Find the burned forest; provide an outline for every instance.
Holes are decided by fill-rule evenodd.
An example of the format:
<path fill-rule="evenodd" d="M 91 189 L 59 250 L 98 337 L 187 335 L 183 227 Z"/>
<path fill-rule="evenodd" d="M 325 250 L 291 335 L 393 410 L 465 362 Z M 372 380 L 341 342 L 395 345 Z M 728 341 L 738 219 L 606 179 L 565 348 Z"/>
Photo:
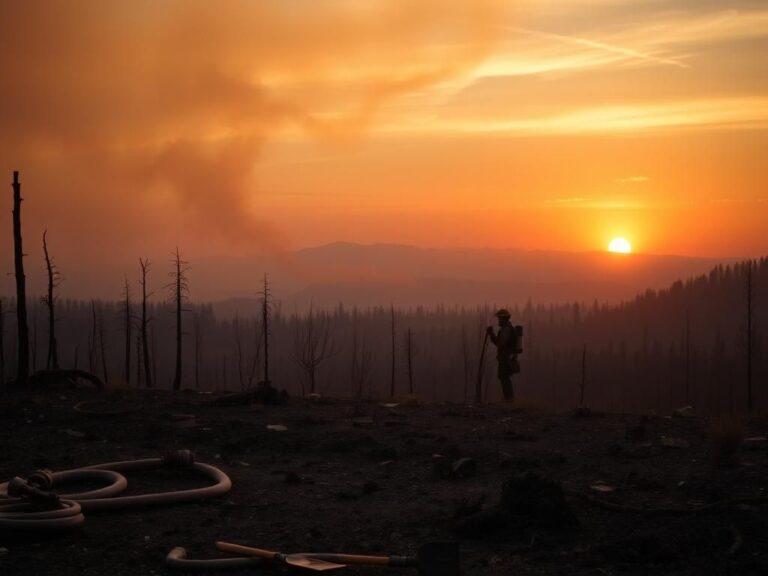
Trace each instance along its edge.
<path fill-rule="evenodd" d="M 263 277 L 260 289 L 239 308 L 194 300 L 194 267 L 176 248 L 167 263 L 169 283 L 159 285 L 159 264 L 142 257 L 114 301 L 60 299 L 57 292 L 67 275 L 58 269 L 47 230 L 42 240 L 46 294 L 27 297 L 24 281 L 32 260 L 21 250 L 20 182 L 13 174 L 17 296 L 0 299 L 1 416 L 7 431 L 0 443 L 4 455 L 0 470 L 8 476 L 42 467 L 69 472 L 36 472 L 0 485 L 0 561 L 6 573 L 101 574 L 106 563 L 121 563 L 116 573 L 234 569 L 263 571 L 279 561 L 302 571 L 344 570 L 362 574 L 376 573 L 389 563 L 425 574 L 551 574 L 567 565 L 584 574 L 601 565 L 609 570 L 688 573 L 710 569 L 759 574 L 768 559 L 759 528 L 765 502 L 761 480 L 768 465 L 767 360 L 762 327 L 768 326 L 768 258 L 728 264 L 614 306 L 596 301 L 542 305 L 530 299 L 466 307 L 435 305 L 403 309 L 393 306 L 284 310 L 273 280 Z M 497 357 L 485 334 L 500 304 L 520 328 L 520 373 L 514 376 L 515 400 L 504 403 L 496 374 Z M 64 484 L 100 483 L 109 478 L 110 487 L 69 497 Z M 318 550 L 314 553 L 276 556 L 249 542 L 277 550 Z M 126 496 L 117 487 L 128 475 L 137 487 Z M 184 519 L 191 514 L 207 518 L 199 526 Z M 164 505 L 199 501 L 194 507 Z M 15 309 L 16 323 L 5 317 Z"/>
<path fill-rule="evenodd" d="M 355 576 L 768 576 L 768 169 L 768 1 L 486 0 L 161 0 L 0 0 L 0 576 L 274 575 L 330 572 Z"/>

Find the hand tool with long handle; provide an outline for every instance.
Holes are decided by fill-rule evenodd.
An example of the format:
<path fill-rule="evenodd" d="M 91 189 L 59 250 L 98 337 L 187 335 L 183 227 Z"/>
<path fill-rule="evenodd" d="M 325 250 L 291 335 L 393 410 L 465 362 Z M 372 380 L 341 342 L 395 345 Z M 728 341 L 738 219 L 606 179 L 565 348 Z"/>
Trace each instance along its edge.
<path fill-rule="evenodd" d="M 489 338 L 489 333 L 486 331 L 478 364 L 478 370 L 475 394 L 475 403 L 479 405 L 482 401 L 482 378 L 484 369 L 485 355 Z"/>
<path fill-rule="evenodd" d="M 221 551 L 230 552 L 246 556 L 251 556 L 285 564 L 297 568 L 315 571 L 331 571 L 341 569 L 346 567 L 346 565 L 318 559 L 304 554 L 285 554 L 278 552 L 218 541 L 215 546 Z"/>
<path fill-rule="evenodd" d="M 460 552 L 457 542 L 434 542 L 423 545 L 418 551 L 416 556 L 381 556 L 307 552 L 296 554 L 284 555 L 276 552 L 221 542 L 216 542 L 217 547 L 221 550 L 259 557 L 283 562 L 290 565 L 317 571 L 339 568 L 349 565 L 356 565 L 377 566 L 395 568 L 410 567 L 415 568 L 423 576 L 460 576 Z"/>

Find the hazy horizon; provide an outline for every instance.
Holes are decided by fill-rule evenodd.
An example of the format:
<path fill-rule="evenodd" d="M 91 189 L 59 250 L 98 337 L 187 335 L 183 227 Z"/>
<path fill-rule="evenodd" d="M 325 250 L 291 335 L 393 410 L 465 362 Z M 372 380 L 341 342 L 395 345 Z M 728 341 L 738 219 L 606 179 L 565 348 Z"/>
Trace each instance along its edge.
<path fill-rule="evenodd" d="M 768 7 L 753 0 L 729 2 L 671 0 L 643 3 L 572 0 L 544 3 L 531 0 L 314 2 L 301 6 L 281 1 L 211 3 L 185 0 L 121 2 L 83 1 L 76 10 L 65 0 L 0 2 L 0 126 L 0 167 L 9 185 L 12 169 L 21 171 L 26 249 L 33 263 L 44 229 L 64 273 L 84 254 L 98 270 L 122 261 L 125 274 L 140 255 L 161 262 L 177 245 L 191 261 L 284 252 L 344 240 L 366 244 L 395 243 L 434 247 L 464 246 L 530 250 L 600 251 L 617 237 L 625 237 L 638 253 L 723 258 L 760 256 L 768 250 L 763 227 L 768 218 L 768 176 L 761 151 L 768 148 L 768 79 L 763 64 L 768 53 Z M 0 227 L 10 237 L 10 216 Z"/>
<path fill-rule="evenodd" d="M 471 306 L 490 301 L 511 304 L 524 302 L 532 298 L 543 304 L 573 301 L 615 303 L 628 300 L 648 289 L 666 288 L 673 282 L 708 273 L 715 265 L 736 262 L 737 258 L 713 258 L 643 254 L 615 254 L 604 251 L 571 252 L 559 250 L 540 250 L 458 247 L 431 248 L 395 243 L 368 244 L 340 241 L 326 245 L 246 256 L 223 256 L 195 259 L 180 247 L 181 257 L 189 262 L 190 298 L 197 302 L 217 302 L 241 298 L 256 298 L 266 272 L 277 299 L 292 307 L 304 309 L 310 305 L 330 308 L 340 302 L 362 307 L 394 304 L 405 307 L 411 306 L 452 305 Z M 107 266 L 97 267 L 85 257 L 71 260 L 57 258 L 57 246 L 49 239 L 49 248 L 63 277 L 57 292 L 59 298 L 116 300 L 120 298 L 127 278 L 135 298 L 138 292 L 139 257 L 113 261 Z M 170 253 L 164 258 L 150 256 L 149 288 L 154 302 L 165 301 L 171 261 Z M 42 258 L 31 258 L 35 248 L 26 248 L 25 263 L 29 294 L 41 294 L 45 287 L 46 275 Z M 12 266 L 7 253 L 0 257 L 3 296 L 12 297 L 14 293 Z"/>

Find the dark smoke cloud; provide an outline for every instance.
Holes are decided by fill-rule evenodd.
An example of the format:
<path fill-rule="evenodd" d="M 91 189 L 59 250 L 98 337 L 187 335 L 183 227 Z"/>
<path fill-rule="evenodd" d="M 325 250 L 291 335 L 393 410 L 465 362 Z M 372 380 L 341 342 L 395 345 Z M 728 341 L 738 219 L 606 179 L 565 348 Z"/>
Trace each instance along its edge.
<path fill-rule="evenodd" d="M 500 7 L 496 1 L 433 0 L 409 1 L 296 0 L 226 1 L 185 0 L 108 2 L 101 0 L 0 0 L 0 167 L 23 170 L 28 198 L 38 206 L 28 215 L 55 227 L 63 245 L 84 246 L 83 235 L 98 234 L 116 250 L 134 253 L 153 240 L 166 241 L 172 236 L 191 245 L 219 241 L 221 247 L 276 246 L 281 238 L 256 211 L 257 165 L 263 147 L 272 139 L 286 134 L 328 137 L 348 136 L 372 125 L 384 101 L 454 76 L 481 61 L 494 44 Z"/>

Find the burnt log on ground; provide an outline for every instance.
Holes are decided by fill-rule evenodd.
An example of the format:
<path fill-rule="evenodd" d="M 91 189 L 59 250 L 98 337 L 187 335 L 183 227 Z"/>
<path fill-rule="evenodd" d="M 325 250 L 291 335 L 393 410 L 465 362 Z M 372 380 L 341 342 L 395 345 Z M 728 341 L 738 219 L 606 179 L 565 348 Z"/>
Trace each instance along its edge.
<path fill-rule="evenodd" d="M 279 405 L 286 404 L 288 400 L 288 393 L 284 390 L 279 390 L 268 383 L 260 382 L 256 387 L 243 391 L 224 395 L 214 399 L 210 403 L 210 405 L 220 407 L 243 406 L 257 403 L 267 405 Z"/>
<path fill-rule="evenodd" d="M 31 375 L 25 383 L 15 380 L 9 381 L 9 389 L 18 388 L 23 385 L 29 385 L 30 389 L 53 388 L 58 386 L 73 387 L 77 387 L 79 381 L 84 381 L 92 385 L 99 391 L 103 391 L 105 387 L 101 379 L 97 376 L 85 370 L 73 369 L 59 369 L 57 370 L 40 370 Z"/>

